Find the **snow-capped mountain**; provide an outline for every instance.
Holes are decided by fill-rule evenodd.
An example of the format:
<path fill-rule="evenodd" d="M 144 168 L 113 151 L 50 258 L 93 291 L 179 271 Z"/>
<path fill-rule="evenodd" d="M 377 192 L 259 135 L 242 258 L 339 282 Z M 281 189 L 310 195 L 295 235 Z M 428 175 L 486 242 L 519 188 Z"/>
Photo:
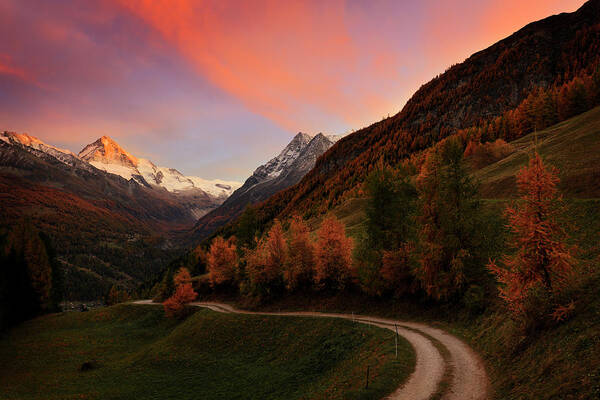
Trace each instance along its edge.
<path fill-rule="evenodd" d="M 12 163 L 17 155 L 23 161 L 22 155 L 18 155 L 17 149 L 32 154 L 39 159 L 52 163 L 60 162 L 66 170 L 76 174 L 84 170 L 96 179 L 122 178 L 130 184 L 137 185 L 155 192 L 152 197 L 159 196 L 186 210 L 191 220 L 196 220 L 217 207 L 236 189 L 240 187 L 240 183 L 220 180 L 208 180 L 191 176 L 185 176 L 175 169 L 157 166 L 149 160 L 137 157 L 124 150 L 120 145 L 106 135 L 88 145 L 77 155 L 70 151 L 53 146 L 27 134 L 23 134 L 5 131 L 0 133 L 0 142 L 7 145 L 4 150 L 7 162 Z M 32 172 L 39 168 L 39 164 L 33 163 Z M 44 177 L 45 171 L 39 170 L 40 178 Z M 14 149 L 13 155 L 9 157 L 10 149 Z"/>
<path fill-rule="evenodd" d="M 236 189 L 242 185 L 238 182 L 218 180 L 207 180 L 197 177 L 191 177 L 185 176 L 176 169 L 157 166 L 149 160 L 135 157 L 126 151 L 109 137 L 105 136 L 86 146 L 78 155 L 82 160 L 86 161 L 95 167 L 110 173 L 118 175 L 128 180 L 132 179 L 142 185 L 159 186 L 170 192 L 177 193 L 188 191 L 200 190 L 215 198 L 224 200 Z"/>
<path fill-rule="evenodd" d="M 299 182 L 305 174 L 313 168 L 317 159 L 331 147 L 339 137 L 335 136 L 331 137 L 320 133 L 313 137 L 305 133 L 298 133 L 292 140 L 278 155 L 256 169 L 240 188 L 233 192 L 223 204 L 200 219 L 196 225 L 195 231 L 197 239 L 205 237 L 221 226 L 238 216 L 247 205 L 255 204 L 265 200 L 274 194 Z"/>
<path fill-rule="evenodd" d="M 37 138 L 29 135 L 28 134 L 4 131 L 5 132 L 0 133 L 0 140 L 1 140 L 9 144 L 20 145 L 29 150 L 36 150 L 47 154 L 68 165 L 73 165 L 76 161 L 78 157 L 72 152 L 68 150 L 59 148 L 45 143 Z"/>
<path fill-rule="evenodd" d="M 256 169 L 252 175 L 246 180 L 243 186 L 239 190 L 240 194 L 261 183 L 278 178 L 284 171 L 286 171 L 299 156 L 304 148 L 308 145 L 312 138 L 310 135 L 303 133 L 298 133 L 292 140 L 278 155 Z"/>

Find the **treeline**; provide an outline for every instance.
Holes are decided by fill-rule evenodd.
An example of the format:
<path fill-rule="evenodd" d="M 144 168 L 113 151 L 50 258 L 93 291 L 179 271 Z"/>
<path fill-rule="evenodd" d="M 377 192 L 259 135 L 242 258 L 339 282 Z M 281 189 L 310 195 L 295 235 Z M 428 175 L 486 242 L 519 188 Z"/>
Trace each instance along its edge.
<path fill-rule="evenodd" d="M 206 254 L 206 263 L 212 287 L 218 290 L 224 287 L 236 287 L 244 295 L 268 299 L 288 291 L 305 290 L 335 291 L 348 289 L 359 290 L 372 297 L 424 295 L 436 300 L 458 301 L 467 291 L 481 293 L 490 279 L 485 265 L 491 256 L 499 252 L 499 244 L 495 239 L 501 235 L 502 225 L 500 220 L 484 210 L 477 196 L 477 187 L 471 179 L 464 158 L 464 143 L 457 137 L 444 142 L 428 153 L 418 176 L 414 177 L 414 168 L 395 170 L 381 164 L 367 179 L 364 190 L 367 197 L 366 221 L 364 232 L 357 238 L 347 237 L 344 225 L 332 215 L 324 219 L 316 235 L 311 235 L 303 218 L 296 216 L 283 223 L 277 220 L 261 238 L 251 227 L 257 224 L 248 210 L 238 226 L 237 235 L 225 239 L 219 236 L 213 240 Z"/>
<path fill-rule="evenodd" d="M 24 221 L 10 229 L 4 229 L 0 234 L 0 332 L 20 322 L 40 314 L 59 310 L 63 295 L 63 277 L 58 263 L 56 259 L 56 254 L 48 236 L 42 232 L 37 231 L 29 221 Z"/>
<path fill-rule="evenodd" d="M 331 292 L 352 291 L 379 298 L 405 298 L 457 305 L 473 313 L 480 313 L 500 295 L 511 314 L 527 330 L 549 321 L 563 319 L 573 308 L 573 287 L 581 276 L 567 233 L 559 223 L 563 209 L 557 189 L 557 170 L 545 165 L 537 153 L 532 155 L 529 165 L 521 170 L 517 180 L 521 199 L 506 210 L 506 219 L 502 214 L 483 206 L 479 198 L 477 185 L 470 176 L 465 154 L 472 154 L 479 146 L 491 152 L 501 151 L 507 143 L 477 144 L 453 135 L 423 154 L 419 162 L 407 163 L 405 168 L 393 169 L 382 164 L 368 176 L 363 190 L 367 198 L 366 221 L 362 234 L 355 238 L 346 236 L 344 224 L 332 216 L 326 217 L 316 233 L 312 235 L 303 217 L 295 216 L 286 221 L 275 220 L 269 229 L 261 236 L 256 216 L 252 208 L 246 211 L 234 235 L 227 238 L 215 237 L 206 251 L 196 249 L 200 266 L 206 269 L 207 275 L 190 279 L 201 294 L 215 292 L 239 294 L 259 302 L 271 300 L 287 293 L 318 291 Z M 172 295 L 176 287 L 172 272 L 164 278 L 161 288 L 162 300 Z"/>

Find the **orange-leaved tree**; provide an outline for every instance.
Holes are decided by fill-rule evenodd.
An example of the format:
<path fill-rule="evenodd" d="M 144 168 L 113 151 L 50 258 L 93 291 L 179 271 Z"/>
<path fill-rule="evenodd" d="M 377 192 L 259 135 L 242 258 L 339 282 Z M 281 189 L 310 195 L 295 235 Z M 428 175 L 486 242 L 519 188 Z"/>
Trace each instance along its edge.
<path fill-rule="evenodd" d="M 282 273 L 287 257 L 287 245 L 281 224 L 276 218 L 266 237 L 259 241 L 255 249 L 248 249 L 246 255 L 246 270 L 250 283 L 250 285 L 254 293 L 262 296 L 271 294 L 275 291 L 281 289 L 282 283 Z"/>
<path fill-rule="evenodd" d="M 174 278 L 175 288 L 175 292 L 172 297 L 168 298 L 163 304 L 167 317 L 182 317 L 186 304 L 191 302 L 196 299 L 197 295 L 192 286 L 190 272 L 185 268 L 180 268 Z"/>
<path fill-rule="evenodd" d="M 229 284 L 233 283 L 236 279 L 236 275 L 238 260 L 236 249 L 236 245 L 234 244 L 235 238 L 233 237 L 228 240 L 223 239 L 221 236 L 216 236 L 212 242 L 207 257 L 207 264 L 211 285 L 214 287 L 218 285 Z"/>
<path fill-rule="evenodd" d="M 353 276 L 352 266 L 352 252 L 354 244 L 352 239 L 346 236 L 344 225 L 334 216 L 330 216 L 323 221 L 319 231 L 315 254 L 315 283 L 322 288 L 339 289 L 343 289 Z"/>
<path fill-rule="evenodd" d="M 504 257 L 502 267 L 492 260 L 488 268 L 494 273 L 501 284 L 500 295 L 515 314 L 527 313 L 526 304 L 528 295 L 537 289 L 551 295 L 561 291 L 574 265 L 573 248 L 567 244 L 567 235 L 558 221 L 558 217 L 564 211 L 556 185 L 559 181 L 556 169 L 545 165 L 537 151 L 527 166 L 521 169 L 517 177 L 517 183 L 522 201 L 506 209 L 512 234 L 511 245 L 516 251 L 513 255 Z"/>
<path fill-rule="evenodd" d="M 288 257 L 284 272 L 284 278 L 287 289 L 292 291 L 296 289 L 310 286 L 313 280 L 315 256 L 314 246 L 310 239 L 308 227 L 301 217 L 297 215 L 291 219 L 288 235 Z"/>
<path fill-rule="evenodd" d="M 107 296 L 106 297 L 106 304 L 109 305 L 113 305 L 124 302 L 128 301 L 130 299 L 129 295 L 126 290 L 122 290 L 120 289 L 115 285 L 113 285 L 110 290 Z"/>
<path fill-rule="evenodd" d="M 459 298 L 470 285 L 479 285 L 488 277 L 484 266 L 493 249 L 486 237 L 490 236 L 489 229 L 494 226 L 491 217 L 484 215 L 479 199 L 477 186 L 470 176 L 464 161 L 462 144 L 458 138 L 449 138 L 428 152 L 426 160 L 417 179 L 417 188 L 419 195 L 418 261 L 416 271 L 416 275 L 427 294 L 437 300 L 449 300 Z"/>
<path fill-rule="evenodd" d="M 268 269 L 272 271 L 271 275 L 278 275 L 283 271 L 283 267 L 286 262 L 287 256 L 287 244 L 284 235 L 282 226 L 279 220 L 275 219 L 273 225 L 269 231 L 266 242 L 268 253 L 267 261 Z"/>
<path fill-rule="evenodd" d="M 413 260 L 414 244 L 410 242 L 406 242 L 399 245 L 395 250 L 385 251 L 383 253 L 382 261 L 381 276 L 385 281 L 395 296 L 402 296 L 414 290 L 415 288 L 412 270 Z"/>

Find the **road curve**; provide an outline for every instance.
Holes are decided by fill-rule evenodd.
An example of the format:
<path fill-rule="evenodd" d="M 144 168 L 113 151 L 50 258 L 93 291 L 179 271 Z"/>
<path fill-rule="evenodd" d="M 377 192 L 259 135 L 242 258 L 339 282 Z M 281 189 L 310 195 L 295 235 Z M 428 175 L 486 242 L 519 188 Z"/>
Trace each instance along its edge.
<path fill-rule="evenodd" d="M 488 399 L 489 383 L 483 363 L 477 354 L 468 346 L 457 338 L 440 329 L 431 327 L 425 324 L 360 315 L 311 312 L 278 312 L 270 313 L 239 310 L 227 304 L 212 302 L 194 302 L 189 305 L 207 308 L 217 312 L 259 315 L 292 316 L 342 318 L 365 324 L 373 325 L 395 331 L 397 325 L 398 332 L 414 347 L 416 355 L 416 362 L 415 369 L 407 381 L 386 399 L 427 400 L 437 393 L 447 367 L 452 371 L 452 376 L 449 386 L 443 394 L 442 399 L 449 400 L 483 400 Z M 447 349 L 449 357 L 447 366 L 440 352 L 429 338 L 432 338 Z M 157 304 L 148 299 L 134 302 L 136 304 Z"/>

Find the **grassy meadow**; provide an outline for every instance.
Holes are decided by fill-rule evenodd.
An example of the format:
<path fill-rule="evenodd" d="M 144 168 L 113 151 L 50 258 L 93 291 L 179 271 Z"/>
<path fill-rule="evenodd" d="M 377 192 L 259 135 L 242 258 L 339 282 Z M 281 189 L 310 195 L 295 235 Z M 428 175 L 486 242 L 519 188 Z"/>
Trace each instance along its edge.
<path fill-rule="evenodd" d="M 0 341 L 0 398 L 8 400 L 46 399 L 199 399 L 378 399 L 393 391 L 407 378 L 414 368 L 415 356 L 408 342 L 400 339 L 399 358 L 395 360 L 393 332 L 344 320 L 331 319 L 220 314 L 209 310 L 194 310 L 183 322 L 166 319 L 161 307 L 125 304 L 83 313 L 75 312 L 48 315 L 24 323 L 5 334 Z M 370 369 L 369 389 L 365 389 L 367 365 Z M 83 363 L 89 363 L 87 370 L 82 370 Z"/>

